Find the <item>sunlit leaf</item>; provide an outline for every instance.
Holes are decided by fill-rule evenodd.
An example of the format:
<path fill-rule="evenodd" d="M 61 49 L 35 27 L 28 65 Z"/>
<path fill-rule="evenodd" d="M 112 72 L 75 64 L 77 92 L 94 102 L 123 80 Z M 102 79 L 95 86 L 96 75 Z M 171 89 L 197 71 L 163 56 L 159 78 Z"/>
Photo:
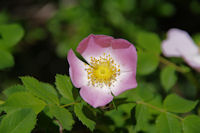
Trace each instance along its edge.
<path fill-rule="evenodd" d="M 62 96 L 70 100 L 74 101 L 73 95 L 72 92 L 73 86 L 72 86 L 70 78 L 68 76 L 64 75 L 57 74 L 56 77 L 56 83 L 55 83 L 58 90 Z"/>
<path fill-rule="evenodd" d="M 74 121 L 72 115 L 67 109 L 63 108 L 60 107 L 55 105 L 51 105 L 50 108 L 50 112 L 61 124 L 63 128 L 67 130 L 71 130 L 72 128 L 73 123 L 74 125 Z"/>
<path fill-rule="evenodd" d="M 43 108 L 44 108 L 46 104 L 41 100 L 35 97 L 31 94 L 27 92 L 19 92 L 15 93 L 7 99 L 4 105 L 3 106 L 3 107 L 6 112 L 10 112 L 17 109 L 28 108 L 30 108 L 34 110 L 37 115 Z"/>
<path fill-rule="evenodd" d="M 10 113 L 6 115 L 3 119 L 0 124 L 0 132 L 3 133 L 30 133 L 31 131 L 34 127 L 36 123 L 36 114 L 30 109 L 20 109 L 22 110 L 17 110 Z"/>
<path fill-rule="evenodd" d="M 7 97 L 17 92 L 22 92 L 26 91 L 25 87 L 21 85 L 14 85 L 4 90 L 3 92 Z"/>
<path fill-rule="evenodd" d="M 48 103 L 60 104 L 59 103 L 59 101 L 56 90 L 49 84 L 40 82 L 36 79 L 32 77 L 26 76 L 25 77 L 21 77 L 21 79 L 26 89 L 27 89 L 36 96 L 40 98 Z"/>

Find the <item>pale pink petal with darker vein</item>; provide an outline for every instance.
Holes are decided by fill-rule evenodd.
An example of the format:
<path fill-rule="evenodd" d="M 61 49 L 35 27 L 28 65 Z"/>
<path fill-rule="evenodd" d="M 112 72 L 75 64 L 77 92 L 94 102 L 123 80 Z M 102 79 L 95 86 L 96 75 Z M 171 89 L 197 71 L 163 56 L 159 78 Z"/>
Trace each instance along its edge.
<path fill-rule="evenodd" d="M 134 75 L 136 75 L 137 59 L 137 53 L 135 48 L 131 43 L 126 40 L 122 39 L 114 39 L 112 42 L 112 53 L 114 57 L 115 57 L 117 61 L 123 69 L 122 68 L 122 72 L 125 71 L 129 71 L 133 72 Z M 134 78 L 133 80 L 135 80 Z"/>
<path fill-rule="evenodd" d="M 75 87 L 79 88 L 86 84 L 87 84 L 87 72 L 85 70 L 85 66 L 83 62 L 77 58 L 73 51 L 71 49 L 68 53 L 68 57 L 67 58 L 70 66 L 69 70 L 71 79 L 73 84 L 74 84 Z"/>
<path fill-rule="evenodd" d="M 79 47 L 78 45 L 77 50 L 84 58 L 85 59 L 89 62 L 90 61 L 90 57 L 96 57 L 102 55 L 107 51 L 111 44 L 111 42 L 113 39 L 112 37 L 104 35 L 94 35 L 92 34 L 90 35 L 79 43 Z"/>

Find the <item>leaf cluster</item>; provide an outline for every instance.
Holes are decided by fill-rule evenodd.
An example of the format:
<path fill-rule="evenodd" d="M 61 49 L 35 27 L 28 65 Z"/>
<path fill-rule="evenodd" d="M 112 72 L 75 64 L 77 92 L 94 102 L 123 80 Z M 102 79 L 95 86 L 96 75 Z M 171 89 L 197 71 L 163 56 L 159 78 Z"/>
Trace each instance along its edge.
<path fill-rule="evenodd" d="M 46 115 L 54 121 L 56 125 L 57 125 L 63 130 L 71 130 L 75 122 L 72 112 L 77 116 L 79 120 L 91 130 L 94 130 L 95 122 L 89 119 L 82 110 L 83 110 L 83 103 L 79 100 L 74 100 L 78 98 L 73 96 L 72 92 L 73 88 L 69 76 L 57 74 L 55 83 L 56 89 L 51 85 L 47 83 L 41 82 L 34 78 L 29 76 L 21 77 L 20 78 L 23 84 L 24 85 L 18 85 L 12 86 L 3 92 L 7 99 L 3 102 L 2 100 L 0 110 L 6 113 L 0 117 L 3 119 L 0 121 L 0 132 L 9 133 L 13 132 L 14 133 L 28 133 L 32 131 L 36 125 L 37 121 L 37 115 L 43 111 Z M 74 106 L 74 109 L 71 107 Z"/>

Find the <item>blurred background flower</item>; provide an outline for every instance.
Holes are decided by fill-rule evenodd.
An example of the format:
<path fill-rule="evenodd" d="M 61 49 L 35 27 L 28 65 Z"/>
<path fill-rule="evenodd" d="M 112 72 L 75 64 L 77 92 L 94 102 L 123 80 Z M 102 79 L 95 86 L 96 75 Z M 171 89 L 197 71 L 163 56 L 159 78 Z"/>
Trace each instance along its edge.
<path fill-rule="evenodd" d="M 200 71 L 200 53 L 198 45 L 196 45 L 190 36 L 187 32 L 179 29 L 177 29 L 173 28 L 175 29 L 170 29 L 167 34 L 167 39 L 162 42 L 162 46 L 163 54 L 168 57 L 178 57 L 183 58 L 186 62 L 190 66 L 198 71 Z"/>

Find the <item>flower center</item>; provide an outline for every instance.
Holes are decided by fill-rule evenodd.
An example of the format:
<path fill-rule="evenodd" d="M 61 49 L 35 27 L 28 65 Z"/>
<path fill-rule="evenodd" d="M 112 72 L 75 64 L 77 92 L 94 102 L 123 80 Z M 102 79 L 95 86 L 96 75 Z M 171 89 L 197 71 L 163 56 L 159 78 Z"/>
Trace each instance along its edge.
<path fill-rule="evenodd" d="M 90 67 L 86 69 L 86 70 L 88 74 L 88 84 L 94 86 L 99 87 L 103 87 L 105 85 L 109 87 L 116 81 L 117 76 L 121 75 L 120 74 L 120 66 L 115 63 L 112 57 L 111 58 L 109 53 L 109 55 L 106 55 L 104 52 L 104 55 L 97 58 L 91 57 L 90 66 Z"/>

